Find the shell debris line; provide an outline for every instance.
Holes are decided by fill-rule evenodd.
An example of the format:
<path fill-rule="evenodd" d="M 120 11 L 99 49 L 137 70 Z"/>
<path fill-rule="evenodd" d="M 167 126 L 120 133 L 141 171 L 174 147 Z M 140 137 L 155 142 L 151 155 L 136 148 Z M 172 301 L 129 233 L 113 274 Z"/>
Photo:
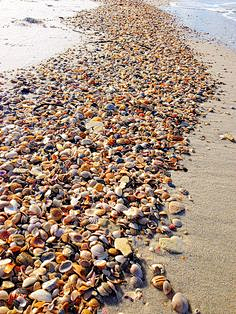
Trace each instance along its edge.
<path fill-rule="evenodd" d="M 141 1 L 104 1 L 96 10 L 82 12 L 64 22 L 76 31 L 89 33 L 87 41 L 83 46 L 72 48 L 63 53 L 29 69 L 19 70 L 9 79 L 7 88 L 1 86 L 0 103 L 0 313 L 78 313 L 87 314 L 96 313 L 103 305 L 107 297 L 120 298 L 120 288 L 130 282 L 134 289 L 141 288 L 145 280 L 144 267 L 136 254 L 135 239 L 173 238 L 172 247 L 178 238 L 178 253 L 182 253 L 182 243 L 177 231 L 182 225 L 179 213 L 186 211 L 183 203 L 186 191 L 182 190 L 172 193 L 171 170 L 186 170 L 182 162 L 183 155 L 192 153 L 188 135 L 197 123 L 203 112 L 201 103 L 213 96 L 215 83 L 210 78 L 204 65 L 195 59 L 193 53 L 182 39 L 169 15 Z M 153 265 L 152 285 L 168 295 L 174 292 L 164 273 L 164 265 Z M 172 300 L 173 309 L 180 314 L 188 311 L 188 300 L 179 292 Z M 164 247 L 169 245 L 166 240 Z"/>

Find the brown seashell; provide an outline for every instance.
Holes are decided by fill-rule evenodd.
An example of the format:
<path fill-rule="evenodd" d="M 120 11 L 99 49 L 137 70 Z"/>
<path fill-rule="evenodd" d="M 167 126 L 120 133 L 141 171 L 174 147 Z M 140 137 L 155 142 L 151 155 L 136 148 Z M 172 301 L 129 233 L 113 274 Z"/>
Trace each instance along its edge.
<path fill-rule="evenodd" d="M 152 264 L 150 267 L 152 271 L 154 276 L 161 275 L 163 275 L 165 273 L 165 269 L 164 265 L 160 264 Z"/>
<path fill-rule="evenodd" d="M 155 288 L 159 289 L 160 290 L 164 289 L 163 288 L 163 285 L 166 280 L 166 277 L 161 275 L 160 276 L 156 276 L 152 278 L 151 282 Z"/>
<path fill-rule="evenodd" d="M 98 269 L 102 270 L 106 268 L 107 262 L 104 260 L 96 260 L 98 261 L 94 261 L 94 267 L 95 265 Z"/>
<path fill-rule="evenodd" d="M 45 247 L 45 243 L 41 238 L 37 237 L 33 237 L 30 241 L 30 245 L 33 247 L 39 248 L 43 248 Z"/>
<path fill-rule="evenodd" d="M 16 258 L 16 263 L 19 265 L 23 265 L 27 266 L 32 265 L 34 261 L 32 256 L 29 254 L 25 252 L 23 252 L 19 254 Z"/>
<path fill-rule="evenodd" d="M 63 213 L 61 209 L 57 208 L 51 208 L 50 213 L 51 219 L 52 219 L 56 221 L 60 221 L 62 219 L 63 215 Z"/>
<path fill-rule="evenodd" d="M 95 210 L 95 212 L 94 212 L 96 216 L 100 216 L 99 217 L 104 215 L 106 212 L 106 210 L 102 208 L 100 209 Z"/>
<path fill-rule="evenodd" d="M 86 270 L 80 265 L 76 263 L 73 263 L 73 267 L 74 271 L 78 274 L 81 279 L 86 280 Z"/>

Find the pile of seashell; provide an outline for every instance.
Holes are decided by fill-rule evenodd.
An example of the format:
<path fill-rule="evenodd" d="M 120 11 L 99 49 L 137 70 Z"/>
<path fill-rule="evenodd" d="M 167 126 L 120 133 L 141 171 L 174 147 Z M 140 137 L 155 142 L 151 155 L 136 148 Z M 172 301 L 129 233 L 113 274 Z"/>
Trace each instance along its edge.
<path fill-rule="evenodd" d="M 200 103 L 212 95 L 212 85 L 204 66 L 194 59 L 192 52 L 181 40 L 169 15 L 139 1 L 117 1 L 109 0 L 92 12 L 82 12 L 66 21 L 75 29 L 94 30 L 93 43 L 81 48 L 74 48 L 33 68 L 19 71 L 9 82 L 10 87 L 6 90 L 1 86 L 0 100 L 0 313 L 14 314 L 19 313 L 31 314 L 42 313 L 76 313 L 89 314 L 96 313 L 108 297 L 118 297 L 119 286 L 129 281 L 133 288 L 142 287 L 144 280 L 142 265 L 135 253 L 132 241 L 137 234 L 145 239 L 156 236 L 171 237 L 182 225 L 181 220 L 175 215 L 185 210 L 183 203 L 185 190 L 171 195 L 170 188 L 174 186 L 171 177 L 171 170 L 186 170 L 181 163 L 183 154 L 189 154 L 191 149 L 186 135 L 193 129 L 201 114 Z M 170 283 L 162 273 L 153 278 L 154 285 L 159 285 L 167 296 L 171 291 Z M 177 293 L 172 300 L 173 308 L 180 313 L 178 298 Z"/>
<path fill-rule="evenodd" d="M 175 293 L 169 280 L 166 278 L 165 273 L 165 269 L 164 265 L 160 264 L 154 264 L 150 266 L 154 277 L 152 278 L 151 282 L 154 287 L 162 291 L 167 296 L 172 300 L 171 304 L 173 309 L 174 310 L 178 313 L 182 314 L 186 314 L 189 313 L 189 305 L 188 301 L 183 294 L 179 292 Z"/>

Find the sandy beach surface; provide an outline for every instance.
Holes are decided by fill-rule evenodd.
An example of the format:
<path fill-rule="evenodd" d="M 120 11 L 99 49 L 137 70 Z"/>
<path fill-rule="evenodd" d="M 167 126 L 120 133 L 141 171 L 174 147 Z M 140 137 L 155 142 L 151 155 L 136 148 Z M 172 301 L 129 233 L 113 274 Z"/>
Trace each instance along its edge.
<path fill-rule="evenodd" d="M 108 7 L 104 10 L 100 8 L 88 14 L 79 13 L 77 17 L 66 19 L 67 28 L 72 24 L 74 29 L 92 32 L 84 46 L 73 48 L 34 67 L 19 71 L 10 78 L 1 76 L 1 141 L 0 151 L 1 197 L 0 202 L 1 210 L 5 212 L 1 217 L 2 262 L 0 275 L 9 292 L 7 296 L 2 293 L 1 310 L 7 312 L 15 306 L 7 299 L 21 297 L 5 278 L 9 278 L 19 287 L 29 279 L 34 282 L 21 291 L 28 303 L 18 299 L 25 313 L 49 313 L 95 313 L 102 298 L 101 284 L 110 281 L 109 292 L 105 292 L 105 306 L 97 312 L 104 314 L 133 314 L 138 312 L 158 314 L 173 313 L 171 302 L 172 292 L 167 296 L 149 283 L 154 276 L 149 266 L 155 263 L 163 264 L 174 292 L 182 292 L 190 302 L 189 313 L 215 314 L 234 314 L 236 309 L 235 292 L 236 277 L 235 254 L 236 227 L 235 214 L 236 145 L 231 138 L 236 138 L 236 91 L 235 87 L 236 65 L 236 54 L 227 48 L 193 37 L 182 28 L 178 28 L 170 16 L 138 1 L 108 1 Z M 160 247 L 160 238 L 168 238 L 177 234 L 181 243 L 181 254 L 171 254 Z M 109 254 L 102 252 L 103 262 L 99 262 L 96 253 L 86 263 L 81 256 L 82 251 L 88 255 L 94 245 L 87 238 L 92 235 L 97 235 L 96 244 L 103 245 Z M 185 212 L 175 216 L 181 219 L 183 226 L 172 232 L 174 216 L 170 213 L 170 202 L 175 200 L 185 205 Z M 138 263 L 142 265 L 140 290 L 131 289 L 131 266 Z M 117 210 L 117 205 L 143 208 L 141 214 L 126 213 Z M 6 241 L 6 229 L 13 234 L 19 231 L 26 238 Z M 119 246 L 115 244 L 115 238 L 130 238 L 130 244 Z M 45 241 L 47 250 L 57 255 L 45 264 Z M 22 243 L 27 243 L 23 250 L 31 257 L 18 258 Z M 218 81 L 218 89 L 212 97 L 213 80 Z M 155 57 L 160 64 L 157 78 L 155 72 Z M 143 148 L 139 148 L 134 158 L 133 147 L 144 143 Z M 18 169 L 14 175 L 9 165 L 10 161 Z M 118 285 L 124 283 L 124 295 L 121 294 Z M 87 213 L 90 208 L 96 208 L 96 215 Z M 201 62 L 209 66 L 210 78 Z M 141 215 L 148 217 L 148 221 L 140 223 Z M 98 304 L 94 301 L 87 305 L 92 296 L 97 298 Z M 147 1 L 157 6 L 164 3 L 155 1 Z M 22 270 L 18 278 L 13 272 L 17 270 Z M 22 207 L 11 199 L 21 203 L 22 196 L 24 202 Z M 134 24 L 123 23 L 121 17 Z M 56 275 L 59 282 L 50 282 Z M 132 176 L 132 186 L 126 187 Z M 53 285 L 54 295 L 47 285 Z M 106 240 L 97 237 L 104 233 Z M 165 196 L 167 190 L 172 200 Z M 40 289 L 40 297 L 34 294 Z M 150 204 L 157 199 L 158 205 Z M 152 19 L 157 29 L 153 30 Z M 112 283 L 116 284 L 116 295 Z M 7 154 L 11 148 L 12 157 Z M 14 225 L 9 222 L 14 217 Z M 186 171 L 173 171 L 178 168 Z M 120 255 L 119 262 L 114 258 Z M 185 81 L 181 78 L 186 74 Z M 44 271 L 48 266 L 49 272 Z"/>

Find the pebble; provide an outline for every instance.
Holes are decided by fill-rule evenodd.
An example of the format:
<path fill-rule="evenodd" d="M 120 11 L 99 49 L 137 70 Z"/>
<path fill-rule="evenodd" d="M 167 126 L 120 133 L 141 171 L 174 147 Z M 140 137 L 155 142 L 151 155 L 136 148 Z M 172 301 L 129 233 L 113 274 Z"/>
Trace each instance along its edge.
<path fill-rule="evenodd" d="M 177 214 L 185 211 L 185 207 L 183 203 L 176 201 L 171 201 L 169 204 L 168 211 L 169 209 L 170 214 Z"/>
<path fill-rule="evenodd" d="M 159 240 L 159 244 L 160 248 L 165 250 L 169 252 L 170 253 L 179 254 L 183 253 L 183 240 L 177 236 L 174 236 L 170 238 L 160 238 Z"/>
<path fill-rule="evenodd" d="M 131 254 L 132 252 L 132 251 L 131 247 L 127 238 L 116 238 L 114 244 L 115 248 L 121 252 L 125 257 Z"/>

